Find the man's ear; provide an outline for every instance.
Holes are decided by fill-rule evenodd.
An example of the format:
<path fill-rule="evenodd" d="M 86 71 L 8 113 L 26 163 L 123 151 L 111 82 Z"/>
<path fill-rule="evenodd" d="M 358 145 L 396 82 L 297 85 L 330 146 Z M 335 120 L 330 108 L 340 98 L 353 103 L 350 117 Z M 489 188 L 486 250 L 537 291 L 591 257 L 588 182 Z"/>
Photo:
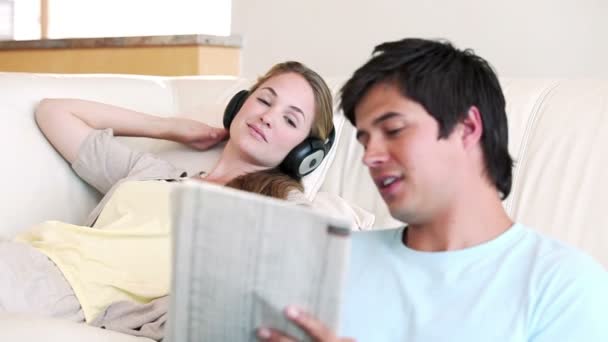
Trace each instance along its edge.
<path fill-rule="evenodd" d="M 483 124 L 481 114 L 479 110 L 476 106 L 470 106 L 465 117 L 460 123 L 462 126 L 462 143 L 465 148 L 469 148 L 476 145 L 480 141 L 483 131 Z"/>

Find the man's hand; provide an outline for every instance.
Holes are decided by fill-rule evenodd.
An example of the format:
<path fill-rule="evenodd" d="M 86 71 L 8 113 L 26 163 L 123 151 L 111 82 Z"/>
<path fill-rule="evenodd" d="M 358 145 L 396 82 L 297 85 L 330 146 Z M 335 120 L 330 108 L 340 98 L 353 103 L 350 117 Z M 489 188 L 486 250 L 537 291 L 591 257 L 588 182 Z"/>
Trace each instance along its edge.
<path fill-rule="evenodd" d="M 223 128 L 216 128 L 195 120 L 184 118 L 179 118 L 175 117 L 171 119 L 171 127 L 170 140 L 176 141 L 199 150 L 205 150 L 214 146 L 228 137 L 228 132 Z"/>
<path fill-rule="evenodd" d="M 297 325 L 309 335 L 314 341 L 323 342 L 355 342 L 355 340 L 350 338 L 339 338 L 322 323 L 307 313 L 300 310 L 290 305 L 285 311 L 287 318 Z M 288 336 L 281 332 L 263 327 L 257 330 L 257 334 L 258 338 L 263 341 L 278 342 L 296 342 L 296 339 Z"/>

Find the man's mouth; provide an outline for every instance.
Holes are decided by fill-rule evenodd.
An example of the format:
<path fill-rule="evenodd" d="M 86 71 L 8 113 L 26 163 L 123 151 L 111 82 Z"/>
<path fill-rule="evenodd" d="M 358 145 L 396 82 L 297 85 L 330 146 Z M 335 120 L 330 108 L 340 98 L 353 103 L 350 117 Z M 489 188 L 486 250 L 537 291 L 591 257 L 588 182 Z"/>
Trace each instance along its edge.
<path fill-rule="evenodd" d="M 387 175 L 385 176 L 375 177 L 374 179 L 375 183 L 379 190 L 382 195 L 389 195 L 396 191 L 399 186 L 404 178 L 403 175 Z"/>

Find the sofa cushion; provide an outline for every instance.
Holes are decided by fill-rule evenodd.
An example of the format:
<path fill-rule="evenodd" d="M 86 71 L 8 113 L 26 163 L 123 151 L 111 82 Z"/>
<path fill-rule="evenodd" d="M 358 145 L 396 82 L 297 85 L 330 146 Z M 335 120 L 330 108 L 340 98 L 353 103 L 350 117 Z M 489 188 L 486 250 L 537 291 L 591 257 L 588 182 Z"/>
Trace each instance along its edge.
<path fill-rule="evenodd" d="M 74 323 L 69 321 L 37 317 L 28 315 L 0 314 L 0 341 L 38 342 L 42 341 L 47 342 L 81 341 L 92 342 L 152 342 L 153 340 L 141 337 L 136 337 L 115 332 L 94 327 L 80 323 Z"/>

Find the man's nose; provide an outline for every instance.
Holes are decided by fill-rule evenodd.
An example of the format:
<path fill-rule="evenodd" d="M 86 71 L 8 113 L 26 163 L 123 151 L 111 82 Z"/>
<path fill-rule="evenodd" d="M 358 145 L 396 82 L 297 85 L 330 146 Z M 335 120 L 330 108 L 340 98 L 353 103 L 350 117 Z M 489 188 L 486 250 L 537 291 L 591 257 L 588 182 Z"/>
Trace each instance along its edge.
<path fill-rule="evenodd" d="M 378 142 L 372 139 L 371 138 L 365 149 L 363 157 L 363 162 L 367 167 L 372 168 L 380 166 L 386 162 L 389 158 L 387 150 L 382 142 Z"/>

